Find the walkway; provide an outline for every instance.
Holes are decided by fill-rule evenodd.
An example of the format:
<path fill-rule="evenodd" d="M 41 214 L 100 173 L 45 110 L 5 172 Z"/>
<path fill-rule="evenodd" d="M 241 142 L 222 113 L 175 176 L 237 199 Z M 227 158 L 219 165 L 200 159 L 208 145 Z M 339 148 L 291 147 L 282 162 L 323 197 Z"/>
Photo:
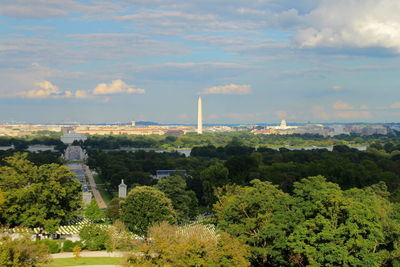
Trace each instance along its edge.
<path fill-rule="evenodd" d="M 82 257 L 125 257 L 125 253 L 123 252 L 116 252 L 96 251 L 84 251 L 80 253 L 81 258 Z M 51 256 L 53 259 L 60 258 L 73 258 L 74 256 L 72 252 L 67 252 L 63 253 L 51 254 Z"/>
<path fill-rule="evenodd" d="M 95 181 L 91 172 L 88 166 L 87 165 L 83 165 L 84 170 L 85 168 L 85 173 L 89 181 L 90 186 L 92 190 L 93 195 L 100 209 L 104 209 L 108 207 L 107 206 L 102 197 L 98 189 L 97 189 Z"/>

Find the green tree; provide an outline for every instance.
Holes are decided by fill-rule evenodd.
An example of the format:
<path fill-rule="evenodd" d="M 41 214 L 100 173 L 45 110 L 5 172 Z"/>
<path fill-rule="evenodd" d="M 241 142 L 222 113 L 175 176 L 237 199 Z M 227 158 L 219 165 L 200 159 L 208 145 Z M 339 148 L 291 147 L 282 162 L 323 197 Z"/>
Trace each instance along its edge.
<path fill-rule="evenodd" d="M 177 213 L 177 217 L 179 221 L 184 221 L 189 218 L 190 214 L 194 214 L 197 207 L 197 199 L 193 191 L 187 190 L 187 185 L 185 179 L 180 175 L 174 175 L 166 177 L 159 180 L 156 186 L 156 188 L 165 194 L 172 201 L 173 207 Z"/>
<path fill-rule="evenodd" d="M 105 212 L 105 215 L 113 221 L 113 222 L 119 219 L 120 219 L 120 206 L 122 199 L 120 198 L 113 198 L 109 204 Z"/>
<path fill-rule="evenodd" d="M 0 222 L 12 226 L 44 227 L 54 229 L 56 225 L 75 216 L 81 205 L 82 200 L 80 183 L 74 179 L 75 175 L 67 169 L 67 167 L 56 164 L 46 164 L 37 166 L 27 160 L 28 153 L 17 153 L 13 156 L 5 159 L 6 166 L 0 167 L 0 191 L 5 193 L 4 201 L 0 213 Z"/>
<path fill-rule="evenodd" d="M 167 221 L 171 223 L 176 222 L 176 212 L 173 208 L 172 201 L 162 192 L 152 187 L 146 186 L 139 186 L 132 189 L 125 200 L 121 203 L 121 219 L 125 224 L 129 230 L 138 235 L 145 235 L 149 227 L 158 222 Z"/>
<path fill-rule="evenodd" d="M 321 176 L 307 178 L 295 183 L 292 195 L 286 195 L 270 185 L 257 181 L 253 184 L 253 188 L 245 187 L 237 187 L 220 196 L 220 202 L 214 206 L 219 227 L 244 240 L 251 246 L 254 258 L 253 265 L 259 266 L 381 266 L 389 263 L 400 256 L 399 245 L 400 225 L 398 204 L 391 203 L 388 199 L 389 195 L 383 183 L 360 189 L 341 190 L 338 185 L 327 181 Z M 267 188 L 255 193 L 262 186 Z M 263 196 L 262 192 L 266 192 L 267 196 Z"/>
<path fill-rule="evenodd" d="M 0 239 L 0 266 L 7 267 L 34 267 L 43 266 L 51 261 L 50 260 L 48 252 L 48 249 L 45 244 L 35 244 L 27 237 L 20 238 L 12 240 L 9 236 L 2 236 Z"/>
<path fill-rule="evenodd" d="M 216 202 L 216 198 L 214 194 L 215 189 L 224 185 L 228 183 L 229 181 L 228 177 L 229 173 L 228 169 L 220 162 L 216 162 L 216 163 L 203 170 L 200 174 L 201 179 L 203 187 L 204 201 L 207 205 L 211 205 Z"/>
<path fill-rule="evenodd" d="M 230 234 L 243 240 L 251 246 L 251 250 L 256 263 L 266 262 L 269 250 L 269 245 L 265 240 L 263 234 L 263 229 L 268 226 L 277 203 L 288 196 L 269 182 L 262 182 L 258 180 L 253 180 L 250 186 L 243 187 L 237 186 L 228 186 L 221 188 L 217 191 L 218 202 L 213 206 L 218 225 L 222 230 Z"/>
<path fill-rule="evenodd" d="M 92 199 L 88 206 L 86 208 L 84 212 L 86 218 L 90 220 L 97 221 L 104 219 L 105 215 L 104 213 L 99 207 L 95 199 Z"/>
<path fill-rule="evenodd" d="M 86 248 L 90 250 L 95 250 L 93 251 L 108 249 L 111 247 L 111 241 L 109 233 L 105 226 L 93 224 L 88 224 L 83 227 L 79 233 L 79 235 L 83 244 L 84 244 L 84 248 Z"/>

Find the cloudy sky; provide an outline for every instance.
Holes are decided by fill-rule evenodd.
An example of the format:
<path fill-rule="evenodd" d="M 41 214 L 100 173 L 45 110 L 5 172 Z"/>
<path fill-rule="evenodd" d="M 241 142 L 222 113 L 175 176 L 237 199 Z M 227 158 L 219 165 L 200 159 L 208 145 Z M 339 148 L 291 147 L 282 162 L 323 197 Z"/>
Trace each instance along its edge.
<path fill-rule="evenodd" d="M 400 121 L 400 1 L 394 0 L 147 0 L 0 0 L 0 121 L 53 122 L 125 122 L 133 119 L 163 122 L 195 123 L 197 96 L 202 95 L 205 121 L 210 123 L 253 122 L 277 122 L 282 119 L 292 122 L 385 122 Z"/>

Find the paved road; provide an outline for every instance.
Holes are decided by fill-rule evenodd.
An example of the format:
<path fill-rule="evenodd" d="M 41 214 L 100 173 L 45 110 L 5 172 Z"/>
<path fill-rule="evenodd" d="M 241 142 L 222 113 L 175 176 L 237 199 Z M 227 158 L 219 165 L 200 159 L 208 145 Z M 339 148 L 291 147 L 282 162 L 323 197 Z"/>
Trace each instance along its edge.
<path fill-rule="evenodd" d="M 96 187 L 96 183 L 95 182 L 92 174 L 90 170 L 87 165 L 79 163 L 67 163 L 66 166 L 73 172 L 77 175 L 77 179 L 81 182 L 82 186 L 82 191 L 85 192 L 90 191 L 89 189 L 91 188 L 91 191 L 98 205 L 101 209 L 107 208 L 107 206 L 104 201 L 100 193 Z M 89 184 L 87 183 L 86 178 L 87 177 L 89 181 Z"/>
<path fill-rule="evenodd" d="M 104 209 L 108 207 L 107 206 L 102 197 L 98 189 L 97 189 L 95 181 L 91 172 L 88 166 L 87 165 L 83 165 L 84 170 L 85 168 L 85 173 L 88 178 L 92 191 L 94 197 L 100 209 Z"/>

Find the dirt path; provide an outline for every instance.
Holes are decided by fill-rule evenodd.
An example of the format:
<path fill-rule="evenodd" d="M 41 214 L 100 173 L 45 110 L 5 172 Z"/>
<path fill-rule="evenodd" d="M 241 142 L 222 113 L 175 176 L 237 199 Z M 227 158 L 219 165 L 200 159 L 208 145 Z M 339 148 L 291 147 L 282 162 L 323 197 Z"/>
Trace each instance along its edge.
<path fill-rule="evenodd" d="M 100 209 L 108 208 L 102 197 L 98 189 L 97 189 L 95 181 L 91 172 L 88 166 L 87 165 L 83 165 L 83 167 L 85 171 L 85 173 L 88 178 L 90 187 L 91 187 L 93 195 Z"/>

